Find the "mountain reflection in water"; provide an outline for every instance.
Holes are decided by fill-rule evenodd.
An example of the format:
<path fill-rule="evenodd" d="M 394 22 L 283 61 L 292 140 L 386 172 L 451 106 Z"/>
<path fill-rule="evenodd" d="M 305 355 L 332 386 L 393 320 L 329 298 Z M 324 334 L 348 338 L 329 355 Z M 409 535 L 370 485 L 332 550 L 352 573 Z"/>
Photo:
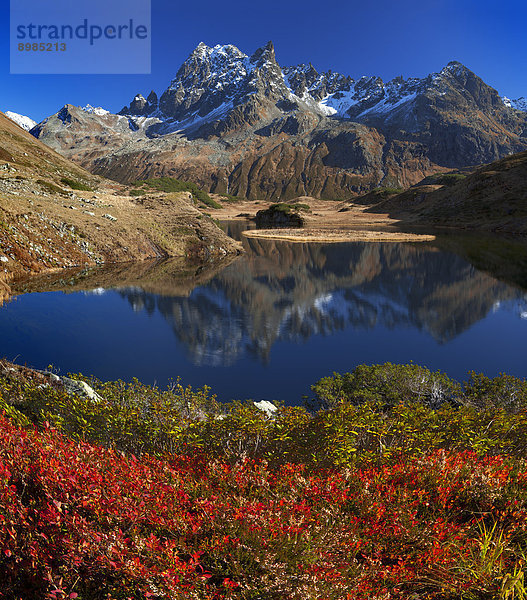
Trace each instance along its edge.
<path fill-rule="evenodd" d="M 266 364 L 270 362 L 271 349 L 277 341 L 300 342 L 318 334 L 329 336 L 346 328 L 361 329 L 408 327 L 427 332 L 439 343 L 448 342 L 485 316 L 499 302 L 516 299 L 521 313 L 524 302 L 524 293 L 477 270 L 459 256 L 439 251 L 431 246 L 393 243 L 301 244 L 251 238 L 245 241 L 248 253 L 226 268 L 205 285 L 196 288 L 186 297 L 153 295 L 138 288 L 119 290 L 119 294 L 129 302 L 135 311 L 159 312 L 171 326 L 175 334 L 188 350 L 191 359 L 196 365 L 233 366 L 242 355 L 252 355 Z"/>
<path fill-rule="evenodd" d="M 244 240 L 246 254 L 230 263 L 185 266 L 172 261 L 109 266 L 99 270 L 50 275 L 21 282 L 16 290 L 19 295 L 0 309 L 0 355 L 41 369 L 52 363 L 61 372 L 82 372 L 106 380 L 137 378 L 145 383 L 163 386 L 180 375 L 183 385 L 210 386 L 220 399 L 238 398 L 275 399 L 297 405 L 315 381 L 335 371 L 350 371 L 359 363 L 405 363 L 413 361 L 462 381 L 471 368 L 493 376 L 502 371 L 521 377 L 527 376 L 524 353 L 527 330 L 527 303 L 524 289 L 497 280 L 455 254 L 427 244 L 378 243 L 302 244 L 252 238 Z"/>

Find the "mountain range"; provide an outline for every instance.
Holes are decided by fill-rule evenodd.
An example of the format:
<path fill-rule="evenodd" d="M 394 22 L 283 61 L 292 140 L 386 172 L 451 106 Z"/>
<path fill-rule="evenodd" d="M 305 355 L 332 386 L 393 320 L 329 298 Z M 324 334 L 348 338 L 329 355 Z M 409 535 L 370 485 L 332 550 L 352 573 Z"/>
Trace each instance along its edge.
<path fill-rule="evenodd" d="M 195 182 L 210 191 L 255 199 L 285 199 L 305 195 L 328 199 L 350 198 L 376 187 L 409 187 L 431 174 L 485 163 L 527 149 L 527 102 L 523 97 L 513 101 L 499 93 L 461 63 L 453 62 L 423 78 L 396 78 L 386 83 L 374 76 L 355 78 L 330 71 L 320 73 L 311 64 L 285 68 L 279 65 L 271 42 L 248 56 L 233 45 L 207 46 L 201 42 L 179 69 L 175 77 L 160 97 L 153 91 L 145 96 L 139 94 L 116 115 L 100 107 L 64 105 L 58 112 L 35 126 L 30 132 L 57 151 L 94 173 L 125 183 L 148 177 L 171 176 Z"/>

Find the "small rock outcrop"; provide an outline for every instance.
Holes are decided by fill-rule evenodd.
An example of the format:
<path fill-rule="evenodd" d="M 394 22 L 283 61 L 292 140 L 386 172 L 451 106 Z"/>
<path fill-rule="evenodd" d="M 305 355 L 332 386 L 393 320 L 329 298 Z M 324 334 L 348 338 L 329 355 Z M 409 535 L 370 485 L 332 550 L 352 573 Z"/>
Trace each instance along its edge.
<path fill-rule="evenodd" d="M 256 408 L 264 413 L 268 417 L 270 418 L 274 416 L 277 410 L 276 405 L 269 401 L 262 400 L 260 401 L 254 401 L 253 403 Z"/>
<path fill-rule="evenodd" d="M 277 227 L 304 227 L 304 219 L 293 205 L 282 203 L 272 205 L 267 209 L 258 211 L 255 216 L 255 221 L 258 228 Z"/>
<path fill-rule="evenodd" d="M 62 377 L 61 380 L 65 390 L 68 394 L 81 396 L 97 402 L 103 401 L 103 398 L 89 386 L 86 382 L 78 380 L 74 380 L 66 377 Z"/>

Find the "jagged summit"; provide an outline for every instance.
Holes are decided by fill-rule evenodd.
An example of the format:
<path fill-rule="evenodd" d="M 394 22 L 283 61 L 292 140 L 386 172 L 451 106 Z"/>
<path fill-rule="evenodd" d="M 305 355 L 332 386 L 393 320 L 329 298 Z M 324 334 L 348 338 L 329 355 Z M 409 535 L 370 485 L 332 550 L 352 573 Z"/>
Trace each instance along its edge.
<path fill-rule="evenodd" d="M 255 63 L 268 61 L 272 62 L 276 62 L 274 45 L 272 41 L 268 41 L 264 46 L 256 50 L 251 57 L 251 62 Z"/>
<path fill-rule="evenodd" d="M 443 71 L 447 70 L 448 71 L 461 71 L 468 70 L 466 66 L 460 62 L 456 60 L 452 60 L 447 63 L 447 65 L 441 70 Z"/>
<path fill-rule="evenodd" d="M 137 94 L 116 116 L 99 109 L 81 111 L 69 106 L 39 125 L 31 132 L 101 174 L 125 181 L 166 174 L 194 181 L 209 189 L 256 198 L 284 198 L 305 195 L 344 199 L 377 186 L 406 187 L 437 171 L 490 162 L 508 154 L 527 149 L 527 107 L 524 100 L 509 101 L 459 61 L 451 61 L 439 71 L 420 78 L 398 76 L 386 82 L 376 75 L 355 77 L 334 71 L 318 71 L 312 63 L 281 68 L 271 41 L 248 55 L 232 44 L 210 46 L 201 42 L 189 55 L 160 97 L 154 91 Z"/>
<path fill-rule="evenodd" d="M 380 117 L 390 122 L 396 121 L 404 111 L 411 112 L 417 98 L 423 96 L 431 97 L 452 92 L 452 87 L 464 87 L 460 95 L 472 95 L 478 106 L 504 105 L 508 108 L 523 109 L 522 99 L 515 101 L 504 99 L 459 61 L 450 61 L 441 71 L 420 79 L 411 77 L 405 80 L 402 75 L 386 83 L 378 76 L 363 76 L 358 79 L 333 71 L 320 72 L 310 63 L 281 68 L 277 61 L 273 43 L 270 41 L 249 56 L 231 44 L 210 46 L 201 41 L 180 68 L 168 87 L 158 100 L 153 91 L 146 100 L 139 93 L 130 104 L 119 112 L 124 115 L 157 117 L 187 126 L 223 118 L 228 112 L 248 103 L 258 106 L 257 110 L 269 113 L 271 103 L 289 107 L 299 107 L 323 116 L 369 122 L 373 118 Z"/>

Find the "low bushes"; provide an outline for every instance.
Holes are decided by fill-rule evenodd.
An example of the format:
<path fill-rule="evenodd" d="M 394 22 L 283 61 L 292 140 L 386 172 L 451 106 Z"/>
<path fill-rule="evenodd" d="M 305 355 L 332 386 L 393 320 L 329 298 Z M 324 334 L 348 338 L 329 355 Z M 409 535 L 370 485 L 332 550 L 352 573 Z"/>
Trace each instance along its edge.
<path fill-rule="evenodd" d="M 220 403 L 209 388 L 193 389 L 176 382 L 166 390 L 144 385 L 137 380 L 127 383 L 120 381 L 103 383 L 95 379 L 88 379 L 88 383 L 104 398 L 104 402 L 68 395 L 60 385 L 50 383 L 47 387 L 11 377 L 0 377 L 0 404 L 19 416 L 19 423 L 30 422 L 40 426 L 46 421 L 69 436 L 128 452 L 156 454 L 203 451 L 233 463 L 245 458 L 264 459 L 275 465 L 290 462 L 302 463 L 309 469 L 387 463 L 394 455 L 419 456 L 430 450 L 473 451 L 479 454 L 522 456 L 527 450 L 527 383 L 523 380 L 505 375 L 491 379 L 481 374 L 470 373 L 467 382 L 459 384 L 440 372 L 432 372 L 418 365 L 360 365 L 353 372 L 324 378 L 313 385 L 315 410 L 297 407 L 280 406 L 271 420 L 250 402 Z"/>
<path fill-rule="evenodd" d="M 61 177 L 61 182 L 66 185 L 73 189 L 81 191 L 93 191 L 93 188 L 92 188 L 86 184 L 76 180 L 74 180 L 70 178 L 63 177 L 62 179 Z"/>
<path fill-rule="evenodd" d="M 527 520 L 527 472 L 523 462 L 477 456 L 474 452 L 456 453 L 434 452 L 407 460 L 394 457 L 390 465 L 307 473 L 303 465 L 285 464 L 273 470 L 265 461 L 241 460 L 234 466 L 207 454 L 173 455 L 163 460 L 130 455 L 67 439 L 54 429 L 25 430 L 0 417 L 0 593 L 7 598 L 79 598 L 84 600 L 134 598 L 210 599 L 214 598 L 315 600 L 326 598 L 354 600 L 419 598 L 427 600 L 525 598 L 522 576 L 526 558 Z"/>
<path fill-rule="evenodd" d="M 133 383 L 88 381 L 105 400 L 67 396 L 59 384 L 21 376 L 6 368 L 0 382 L 0 597 L 99 600 L 137 598 L 275 600 L 526 600 L 524 574 L 527 557 L 527 419 L 525 381 L 506 375 L 490 378 L 472 373 L 463 385 L 416 365 L 388 365 L 360 366 L 351 373 L 324 378 L 313 386 L 317 401 L 325 406 L 315 411 L 281 406 L 270 418 L 250 402 L 219 403 L 206 387 L 196 391 L 177 382 L 165 390 Z"/>
<path fill-rule="evenodd" d="M 163 191 L 168 193 L 186 191 L 191 192 L 193 198 L 198 201 L 212 208 L 221 208 L 221 205 L 215 201 L 203 190 L 198 187 L 195 183 L 183 181 L 169 177 L 162 177 L 158 178 L 152 178 L 135 182 L 134 184 L 137 188 L 130 191 L 130 195 L 137 196 L 147 193 L 148 188 L 156 190 Z"/>

